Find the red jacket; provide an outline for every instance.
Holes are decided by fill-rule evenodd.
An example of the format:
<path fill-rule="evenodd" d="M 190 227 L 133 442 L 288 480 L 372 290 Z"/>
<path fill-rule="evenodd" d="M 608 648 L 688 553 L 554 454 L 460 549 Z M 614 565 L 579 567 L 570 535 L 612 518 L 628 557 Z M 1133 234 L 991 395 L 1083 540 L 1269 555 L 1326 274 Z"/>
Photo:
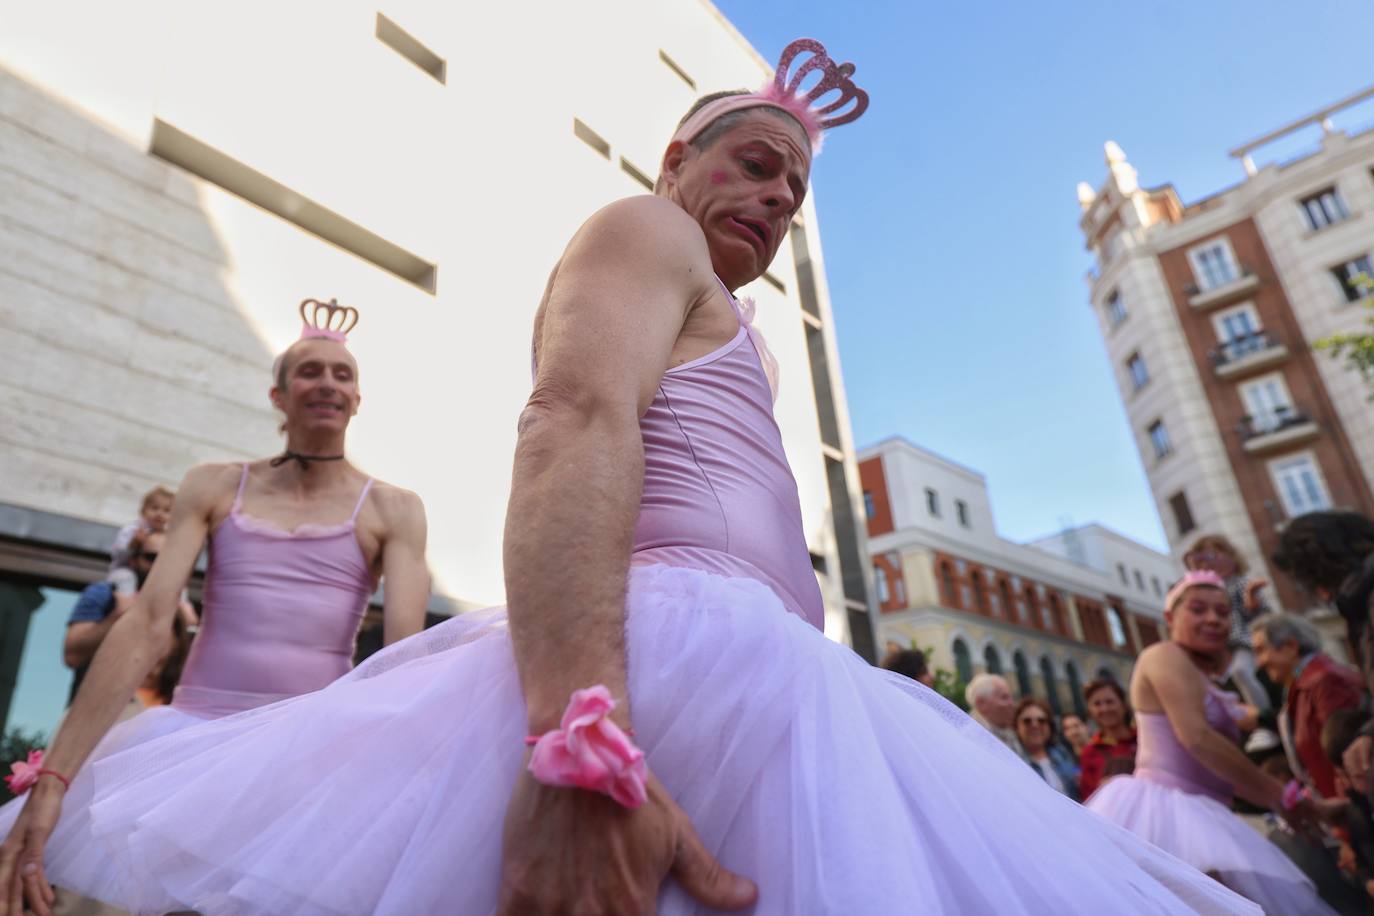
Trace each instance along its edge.
<path fill-rule="evenodd" d="M 1118 768 L 1128 773 L 1132 769 L 1137 749 L 1137 735 L 1133 728 L 1128 737 L 1118 742 L 1105 738 L 1101 731 L 1097 732 L 1083 749 L 1080 755 L 1080 797 L 1084 802 L 1099 787 L 1107 774 L 1108 762 L 1112 760 L 1119 760 Z"/>
<path fill-rule="evenodd" d="M 1288 715 L 1296 755 L 1310 776 L 1313 786 L 1326 798 L 1336 797 L 1334 768 L 1323 751 L 1320 738 L 1322 728 L 1328 717 L 1337 710 L 1359 706 L 1362 700 L 1363 682 L 1359 673 L 1354 669 L 1335 661 L 1324 653 L 1316 653 L 1290 687 L 1285 707 Z"/>

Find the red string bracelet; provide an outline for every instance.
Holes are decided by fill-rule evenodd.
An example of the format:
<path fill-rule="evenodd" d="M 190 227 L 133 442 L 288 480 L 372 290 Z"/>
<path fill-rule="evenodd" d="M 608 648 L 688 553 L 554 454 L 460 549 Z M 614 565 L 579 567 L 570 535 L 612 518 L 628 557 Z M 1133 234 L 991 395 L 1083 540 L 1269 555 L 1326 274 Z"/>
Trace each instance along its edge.
<path fill-rule="evenodd" d="M 70 789 L 70 782 L 69 778 L 54 770 L 45 768 L 38 770 L 37 775 L 40 777 L 46 775 L 52 776 L 58 779 L 64 786 L 68 792 Z"/>

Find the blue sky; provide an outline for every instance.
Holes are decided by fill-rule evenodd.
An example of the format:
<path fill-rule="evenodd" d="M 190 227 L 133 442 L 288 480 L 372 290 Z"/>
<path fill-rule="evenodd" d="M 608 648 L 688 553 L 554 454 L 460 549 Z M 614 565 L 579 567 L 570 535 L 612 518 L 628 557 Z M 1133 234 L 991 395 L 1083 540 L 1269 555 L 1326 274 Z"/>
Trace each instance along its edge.
<path fill-rule="evenodd" d="M 1000 531 L 1017 540 L 1057 531 L 1063 520 L 1098 521 L 1161 549 L 1165 541 L 1081 279 L 1090 262 L 1077 227 L 1076 182 L 1104 180 L 1103 142 L 1119 142 L 1147 186 L 1172 182 L 1187 203 L 1244 177 L 1227 149 L 1373 83 L 1367 2 L 1327 0 L 1315 4 L 1165 0 L 982 4 L 784 0 L 714 0 L 769 61 L 795 36 L 820 38 L 836 59 L 856 62 L 856 81 L 870 92 L 873 104 L 863 119 L 834 133 L 812 173 L 855 439 L 861 446 L 896 433 L 987 474 Z"/>

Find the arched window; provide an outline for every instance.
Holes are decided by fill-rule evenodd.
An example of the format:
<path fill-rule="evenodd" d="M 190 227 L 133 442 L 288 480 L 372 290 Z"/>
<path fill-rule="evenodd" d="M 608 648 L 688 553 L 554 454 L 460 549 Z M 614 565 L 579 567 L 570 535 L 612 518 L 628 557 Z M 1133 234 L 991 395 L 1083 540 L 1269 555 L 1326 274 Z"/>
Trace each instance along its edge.
<path fill-rule="evenodd" d="M 1097 679 L 1108 680 L 1115 682 L 1117 681 L 1116 673 L 1109 668 L 1104 666 L 1098 669 L 1097 675 Z"/>
<path fill-rule="evenodd" d="M 1061 709 L 1056 680 L 1052 664 L 1048 656 L 1042 656 L 1040 663 L 1040 668 L 1045 687 L 1046 697 L 1054 714 L 1059 716 Z"/>
<path fill-rule="evenodd" d="M 972 571 L 971 576 L 975 609 L 984 614 L 989 612 L 987 591 L 982 572 L 976 569 Z"/>
<path fill-rule="evenodd" d="M 1032 686 L 1029 665 L 1023 652 L 1019 650 L 1014 653 L 1013 662 L 1016 674 L 1018 691 L 1019 695 L 1024 696 L 1032 694 Z"/>
<path fill-rule="evenodd" d="M 1072 660 L 1065 664 L 1074 712 L 1087 723 L 1086 706 L 1082 692 L 1081 679 L 1076 665 Z"/>
<path fill-rule="evenodd" d="M 947 561 L 943 561 L 940 567 L 941 588 L 945 605 L 954 608 L 959 607 L 958 595 L 952 565 Z"/>
<path fill-rule="evenodd" d="M 1112 646 L 1118 649 L 1125 648 L 1127 644 L 1127 636 L 1121 616 L 1117 610 L 1109 607 L 1106 611 L 1106 615 Z"/>
<path fill-rule="evenodd" d="M 1003 671 L 1000 655 L 994 645 L 990 644 L 984 649 L 984 658 L 985 668 L 988 673 L 1001 675 Z"/>
<path fill-rule="evenodd" d="M 952 647 L 956 668 L 957 677 L 961 683 L 966 684 L 973 679 L 973 669 L 969 647 L 962 638 L 955 638 Z"/>
<path fill-rule="evenodd" d="M 877 597 L 880 604 L 886 604 L 890 599 L 890 594 L 887 573 L 881 566 L 874 565 L 874 578 Z"/>

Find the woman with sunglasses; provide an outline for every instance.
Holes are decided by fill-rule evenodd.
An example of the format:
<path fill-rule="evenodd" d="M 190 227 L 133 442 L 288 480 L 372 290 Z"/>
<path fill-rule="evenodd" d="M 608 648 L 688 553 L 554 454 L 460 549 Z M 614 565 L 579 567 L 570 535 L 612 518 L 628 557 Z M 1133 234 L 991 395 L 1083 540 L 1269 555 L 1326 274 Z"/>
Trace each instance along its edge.
<path fill-rule="evenodd" d="M 1017 704 L 1013 721 L 1018 740 L 1029 763 L 1051 788 L 1077 801 L 1079 796 L 1073 763 L 1064 747 L 1055 742 L 1055 730 L 1053 713 L 1046 702 L 1035 697 L 1025 697 Z"/>

